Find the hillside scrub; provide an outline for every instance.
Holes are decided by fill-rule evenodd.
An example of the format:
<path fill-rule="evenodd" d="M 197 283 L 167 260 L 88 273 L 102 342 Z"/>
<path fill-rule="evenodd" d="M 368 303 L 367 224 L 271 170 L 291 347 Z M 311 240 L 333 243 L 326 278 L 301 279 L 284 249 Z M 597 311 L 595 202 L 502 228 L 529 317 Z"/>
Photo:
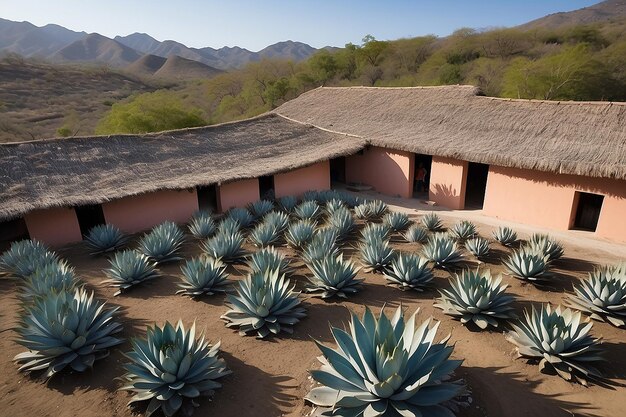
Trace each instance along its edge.
<path fill-rule="evenodd" d="M 202 108 L 212 124 L 250 117 L 272 109 L 308 90 L 322 86 L 344 86 L 357 85 L 380 86 L 400 86 L 466 84 L 476 85 L 488 96 L 531 99 L 564 100 L 601 100 L 626 101 L 626 22 L 578 26 L 554 30 L 541 29 L 526 31 L 515 29 L 498 29 L 482 32 L 466 28 L 460 29 L 444 39 L 432 35 L 391 41 L 381 41 L 367 35 L 361 45 L 349 44 L 335 51 L 322 50 L 300 63 L 276 60 L 263 60 L 234 71 L 182 88 L 178 94 L 186 97 L 185 101 Z"/>

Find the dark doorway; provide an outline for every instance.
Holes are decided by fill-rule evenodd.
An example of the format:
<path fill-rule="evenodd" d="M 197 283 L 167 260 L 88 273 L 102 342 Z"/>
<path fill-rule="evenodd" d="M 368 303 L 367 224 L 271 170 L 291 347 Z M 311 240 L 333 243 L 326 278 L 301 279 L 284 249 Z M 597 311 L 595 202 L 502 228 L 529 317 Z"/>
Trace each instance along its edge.
<path fill-rule="evenodd" d="M 595 232 L 601 211 L 604 196 L 596 194 L 581 192 L 577 192 L 574 200 L 576 205 L 576 212 L 574 220 L 574 228 L 589 231 Z"/>
<path fill-rule="evenodd" d="M 27 227 L 25 222 L 23 218 L 18 218 L 16 219 L 0 222 L 0 253 L 1 253 L 8 249 L 12 242 L 25 239 L 29 239 L 29 235 Z"/>
<path fill-rule="evenodd" d="M 468 166 L 466 186 L 465 205 L 465 209 L 482 209 L 483 207 L 489 169 L 489 165 L 469 162 Z"/>
<path fill-rule="evenodd" d="M 102 225 L 106 223 L 103 212 L 102 207 L 99 203 L 95 205 L 88 205 L 77 207 L 75 207 L 75 210 L 78 221 L 82 236 L 86 236 L 91 228 L 95 226 Z"/>
<path fill-rule="evenodd" d="M 217 193 L 217 188 L 215 184 L 207 186 L 198 186 L 197 189 L 198 205 L 200 210 L 205 210 L 213 212 L 216 212 L 218 208 Z"/>
<path fill-rule="evenodd" d="M 274 176 L 263 176 L 259 178 L 259 191 L 261 199 L 273 200 L 275 196 L 274 187 Z"/>
<path fill-rule="evenodd" d="M 338 157 L 330 160 L 330 173 L 331 183 L 337 182 L 340 183 L 346 183 L 346 162 L 345 157 Z"/>
<path fill-rule="evenodd" d="M 415 154 L 414 159 L 414 167 L 413 190 L 413 198 L 428 198 L 430 179 L 431 175 L 432 159 L 432 155 Z"/>

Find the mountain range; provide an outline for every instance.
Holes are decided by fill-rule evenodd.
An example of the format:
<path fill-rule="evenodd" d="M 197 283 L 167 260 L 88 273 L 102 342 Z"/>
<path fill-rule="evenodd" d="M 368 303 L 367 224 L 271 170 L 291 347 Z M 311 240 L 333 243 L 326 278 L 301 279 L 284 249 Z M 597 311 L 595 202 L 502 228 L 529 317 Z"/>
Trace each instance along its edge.
<path fill-rule="evenodd" d="M 54 24 L 39 27 L 27 22 L 16 22 L 0 18 L 0 55 L 15 53 L 24 57 L 42 59 L 54 62 L 92 63 L 133 70 L 137 70 L 144 74 L 162 76 L 167 73 L 173 73 L 173 69 L 180 67 L 193 74 L 204 76 L 217 74 L 225 70 L 240 68 L 251 62 L 267 58 L 277 58 L 297 61 L 304 60 L 318 50 L 307 44 L 290 40 L 274 44 L 256 52 L 238 47 L 225 47 L 217 49 L 209 47 L 201 48 L 192 48 L 173 40 L 159 41 L 144 33 L 135 33 L 125 36 L 117 36 L 112 39 L 96 33 L 76 32 Z"/>

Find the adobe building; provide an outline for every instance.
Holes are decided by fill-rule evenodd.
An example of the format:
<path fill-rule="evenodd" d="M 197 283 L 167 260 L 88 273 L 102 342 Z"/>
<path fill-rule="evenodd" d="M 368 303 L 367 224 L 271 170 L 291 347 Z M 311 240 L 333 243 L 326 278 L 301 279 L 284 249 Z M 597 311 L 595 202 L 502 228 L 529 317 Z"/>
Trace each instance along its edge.
<path fill-rule="evenodd" d="M 485 215 L 558 230 L 579 229 L 613 241 L 626 242 L 626 103 L 601 102 L 558 102 L 498 99 L 481 96 L 479 90 L 470 86 L 404 88 L 323 87 L 308 92 L 265 115 L 241 121 L 207 127 L 140 135 L 124 135 L 55 139 L 0 145 L 0 241 L 31 237 L 55 246 L 81 240 L 88 229 L 97 224 L 111 223 L 130 233 L 147 229 L 165 220 L 184 222 L 198 209 L 209 208 L 219 211 L 242 206 L 268 195 L 300 195 L 308 190 L 330 189 L 332 181 L 367 184 L 383 194 L 413 198 L 415 171 L 423 166 L 427 173 L 428 195 L 416 195 L 453 210 L 482 209 Z"/>

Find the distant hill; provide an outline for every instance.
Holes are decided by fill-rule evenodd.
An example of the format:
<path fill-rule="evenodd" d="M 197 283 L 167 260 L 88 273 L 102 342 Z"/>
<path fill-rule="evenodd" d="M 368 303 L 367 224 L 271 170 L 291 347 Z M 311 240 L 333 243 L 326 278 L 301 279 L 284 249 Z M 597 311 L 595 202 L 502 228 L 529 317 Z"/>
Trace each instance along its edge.
<path fill-rule="evenodd" d="M 263 58 L 282 58 L 287 57 L 296 61 L 304 60 L 316 52 L 318 50 L 309 45 L 301 42 L 296 42 L 289 40 L 290 41 L 279 42 L 269 46 L 258 52 L 258 55 Z"/>
<path fill-rule="evenodd" d="M 121 68 L 127 66 L 140 58 L 141 54 L 134 50 L 116 41 L 98 34 L 93 33 L 64 47 L 51 57 L 55 60 L 78 62 L 89 62 L 106 64 L 115 67 Z"/>
<path fill-rule="evenodd" d="M 86 32 L 75 32 L 58 25 L 50 24 L 42 27 L 38 27 L 28 22 L 15 22 L 0 18 L 0 54 L 15 53 L 25 57 L 49 58 L 60 49 L 86 36 Z"/>
<path fill-rule="evenodd" d="M 518 26 L 521 29 L 540 29 L 538 28 L 553 29 L 564 26 L 586 24 L 590 24 L 611 21 L 619 19 L 626 18 L 626 0 L 607 0 L 585 8 L 567 12 L 554 13 Z"/>
<path fill-rule="evenodd" d="M 181 56 L 172 55 L 166 59 L 165 63 L 154 73 L 155 77 L 167 79 L 204 79 L 211 78 L 223 72 L 223 71 L 206 65 L 200 62 L 180 57 Z"/>
<path fill-rule="evenodd" d="M 70 130 L 72 135 L 88 135 L 93 133 L 96 123 L 109 110 L 111 105 L 133 94 L 154 91 L 162 86 L 153 84 L 113 70 L 99 68 L 70 65 L 55 65 L 32 60 L 9 57 L 0 60 L 0 101 L 3 105 L 0 115 L 0 142 L 31 140 L 57 136 L 57 129 L 64 127 Z"/>
<path fill-rule="evenodd" d="M 166 58 L 151 54 L 145 54 L 126 68 L 127 71 L 139 75 L 152 75 L 156 73 L 165 63 L 167 59 Z"/>

